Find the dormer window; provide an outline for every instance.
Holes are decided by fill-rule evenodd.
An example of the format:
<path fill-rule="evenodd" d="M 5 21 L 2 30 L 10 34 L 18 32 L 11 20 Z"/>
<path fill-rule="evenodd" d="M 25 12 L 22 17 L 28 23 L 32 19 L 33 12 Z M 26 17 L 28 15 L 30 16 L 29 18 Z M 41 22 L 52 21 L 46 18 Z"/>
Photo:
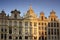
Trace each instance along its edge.
<path fill-rule="evenodd" d="M 17 15 L 15 13 L 14 18 L 17 18 Z"/>

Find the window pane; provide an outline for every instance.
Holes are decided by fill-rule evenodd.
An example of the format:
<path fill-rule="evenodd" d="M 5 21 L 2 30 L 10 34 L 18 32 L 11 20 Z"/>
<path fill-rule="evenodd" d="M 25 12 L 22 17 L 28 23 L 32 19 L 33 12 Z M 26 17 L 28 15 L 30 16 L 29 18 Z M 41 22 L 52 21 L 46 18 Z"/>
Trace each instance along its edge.
<path fill-rule="evenodd" d="M 48 35 L 50 35 L 50 29 L 48 29 Z"/>
<path fill-rule="evenodd" d="M 54 29 L 54 35 L 56 35 L 56 29 Z"/>
<path fill-rule="evenodd" d="M 2 33 L 3 32 L 3 28 L 1 28 Z"/>
<path fill-rule="evenodd" d="M 32 22 L 30 22 L 30 26 L 32 26 Z"/>
<path fill-rule="evenodd" d="M 14 21 L 14 26 L 17 26 L 17 21 Z"/>
<path fill-rule="evenodd" d="M 14 38 L 17 39 L 18 39 L 18 37 Z"/>
<path fill-rule="evenodd" d="M 12 39 L 12 36 L 9 36 L 9 39 Z"/>
<path fill-rule="evenodd" d="M 12 21 L 9 21 L 9 26 L 12 26 Z"/>
<path fill-rule="evenodd" d="M 51 29 L 51 35 L 53 35 L 53 29 Z"/>
<path fill-rule="evenodd" d="M 12 27 L 9 27 L 9 34 L 12 34 Z"/>
<path fill-rule="evenodd" d="M 48 27 L 50 27 L 50 23 L 48 23 Z"/>
<path fill-rule="evenodd" d="M 6 33 L 4 36 L 5 40 L 7 37 Z"/>
<path fill-rule="evenodd" d="M 40 25 L 40 23 L 37 24 Z"/>
<path fill-rule="evenodd" d="M 59 29 L 57 29 L 57 35 L 59 35 Z"/>
<path fill-rule="evenodd" d="M 19 26 L 22 26 L 22 22 L 19 22 Z"/>
<path fill-rule="evenodd" d="M 37 39 L 37 37 L 34 37 L 34 39 Z"/>
<path fill-rule="evenodd" d="M 54 27 L 56 27 L 56 23 L 54 23 Z"/>
<path fill-rule="evenodd" d="M 34 26 L 37 26 L 37 24 L 38 23 L 34 22 Z"/>
<path fill-rule="evenodd" d="M 22 39 L 21 35 L 20 37 L 19 35 L 19 39 Z"/>
<path fill-rule="evenodd" d="M 25 22 L 25 26 L 28 26 L 28 22 Z"/>
<path fill-rule="evenodd" d="M 3 34 L 1 34 L 1 39 L 3 39 Z"/>
<path fill-rule="evenodd" d="M 20 27 L 19 32 L 19 34 L 22 34 L 22 29 Z"/>
<path fill-rule="evenodd" d="M 28 39 L 28 36 L 25 36 L 25 39 Z"/>
<path fill-rule="evenodd" d="M 57 23 L 57 27 L 59 27 L 59 23 Z"/>
<path fill-rule="evenodd" d="M 53 27 L 53 23 L 51 23 L 51 27 Z"/>

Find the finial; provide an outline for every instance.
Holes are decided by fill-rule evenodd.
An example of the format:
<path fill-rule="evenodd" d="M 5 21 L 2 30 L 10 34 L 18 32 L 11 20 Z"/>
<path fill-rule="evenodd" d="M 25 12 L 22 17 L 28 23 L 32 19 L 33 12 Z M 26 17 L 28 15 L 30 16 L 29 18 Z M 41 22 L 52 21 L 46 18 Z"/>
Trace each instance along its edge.
<path fill-rule="evenodd" d="M 13 10 L 16 11 L 17 11 L 17 9 Z"/>
<path fill-rule="evenodd" d="M 52 11 L 53 12 L 54 12 L 53 8 Z"/>
<path fill-rule="evenodd" d="M 32 9 L 32 5 L 30 3 L 30 9 Z"/>
<path fill-rule="evenodd" d="M 40 14 L 44 14 L 44 12 L 42 10 Z"/>
<path fill-rule="evenodd" d="M 3 8 L 1 12 L 4 13 L 5 13 L 4 10 Z"/>
<path fill-rule="evenodd" d="M 9 17 L 9 13 L 7 16 Z"/>

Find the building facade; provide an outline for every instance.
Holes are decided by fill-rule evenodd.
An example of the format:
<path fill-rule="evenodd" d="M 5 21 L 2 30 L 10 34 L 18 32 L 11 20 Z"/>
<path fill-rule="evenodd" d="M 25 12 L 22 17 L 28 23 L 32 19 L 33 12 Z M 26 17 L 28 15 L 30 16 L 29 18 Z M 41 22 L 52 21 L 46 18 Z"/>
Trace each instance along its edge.
<path fill-rule="evenodd" d="M 47 17 L 45 17 L 44 12 L 40 12 L 39 19 L 37 16 L 34 12 L 34 11 L 31 6 L 30 7 L 24 16 L 22 18 L 20 15 L 21 12 L 15 9 L 16 10 L 11 11 L 11 16 L 7 15 L 6 14 L 4 11 L 1 11 L 0 16 L 0 40 L 60 40 L 60 21 L 56 15 L 56 13 L 53 9 L 50 13 L 50 15 L 47 19 Z"/>

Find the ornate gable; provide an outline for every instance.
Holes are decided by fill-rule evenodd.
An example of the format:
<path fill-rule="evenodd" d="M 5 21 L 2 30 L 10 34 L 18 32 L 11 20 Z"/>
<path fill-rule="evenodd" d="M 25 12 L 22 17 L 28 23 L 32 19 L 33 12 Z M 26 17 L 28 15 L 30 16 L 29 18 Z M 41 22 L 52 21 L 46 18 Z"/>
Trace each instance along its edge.
<path fill-rule="evenodd" d="M 37 18 L 37 17 L 32 8 L 32 7 L 31 5 L 29 9 L 24 17 L 25 18 L 31 19 L 32 18 Z"/>

